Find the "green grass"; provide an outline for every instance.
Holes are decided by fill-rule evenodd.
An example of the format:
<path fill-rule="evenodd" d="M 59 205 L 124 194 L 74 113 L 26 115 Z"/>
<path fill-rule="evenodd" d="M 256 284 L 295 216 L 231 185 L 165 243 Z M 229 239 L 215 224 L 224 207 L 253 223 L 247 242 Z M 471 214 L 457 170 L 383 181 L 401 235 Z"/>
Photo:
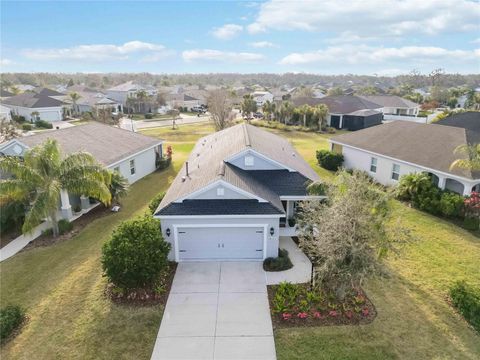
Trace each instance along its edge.
<path fill-rule="evenodd" d="M 212 125 L 204 124 L 180 125 L 178 130 L 163 128 L 146 130 L 142 133 L 161 138 L 173 147 L 174 155 L 173 167 L 163 172 L 153 174 L 134 184 L 119 213 L 95 220 L 73 239 L 53 246 L 25 251 L 0 264 L 1 306 L 11 303 L 25 307 L 30 320 L 17 337 L 3 347 L 0 354 L 2 359 L 72 358 L 77 359 L 149 359 L 162 314 L 162 307 L 133 308 L 113 305 L 103 297 L 105 279 L 101 277 L 100 255 L 101 247 L 118 223 L 146 210 L 147 204 L 155 194 L 166 189 L 198 138 L 213 131 Z M 465 279 L 480 287 L 480 242 L 477 237 L 448 222 L 410 208 L 399 202 L 394 202 L 394 210 L 404 224 L 413 230 L 416 240 L 407 246 L 399 257 L 389 260 L 390 278 L 368 281 L 366 291 L 378 310 L 378 316 L 373 323 L 365 326 L 338 326 L 275 331 L 275 338 L 278 359 L 478 359 L 480 355 L 480 338 L 445 301 L 446 290 L 455 279 Z M 323 179 L 331 179 L 333 174 L 316 166 L 315 150 L 327 147 L 327 135 L 271 130 L 288 138 Z"/>

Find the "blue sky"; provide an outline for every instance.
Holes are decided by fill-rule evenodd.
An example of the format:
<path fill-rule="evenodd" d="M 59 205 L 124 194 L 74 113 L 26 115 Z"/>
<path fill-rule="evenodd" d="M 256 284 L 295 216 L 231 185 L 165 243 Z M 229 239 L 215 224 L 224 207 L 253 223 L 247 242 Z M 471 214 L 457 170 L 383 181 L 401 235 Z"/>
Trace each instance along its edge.
<path fill-rule="evenodd" d="M 410 72 L 414 68 L 424 72 L 440 67 L 449 72 L 478 73 L 480 69 L 480 4 L 478 0 L 332 0 L 284 1 L 271 0 L 263 2 L 209 1 L 152 1 L 146 2 L 108 1 L 98 2 L 76 1 L 51 2 L 1 1 L 1 72 L 27 71 L 76 72 L 151 72 L 155 73 L 250 72 L 308 72 L 324 74 L 347 73 L 393 75 Z"/>

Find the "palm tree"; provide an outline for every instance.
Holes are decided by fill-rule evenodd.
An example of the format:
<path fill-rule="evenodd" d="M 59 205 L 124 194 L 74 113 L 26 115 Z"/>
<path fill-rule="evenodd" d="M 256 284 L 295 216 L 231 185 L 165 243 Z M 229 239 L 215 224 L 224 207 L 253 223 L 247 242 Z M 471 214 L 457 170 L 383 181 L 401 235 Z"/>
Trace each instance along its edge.
<path fill-rule="evenodd" d="M 146 91 L 144 90 L 140 90 L 136 93 L 136 97 L 139 103 L 141 110 L 138 112 L 144 112 L 145 104 L 148 99 L 148 95 Z"/>
<path fill-rule="evenodd" d="M 118 171 L 114 171 L 111 175 L 111 182 L 109 187 L 111 196 L 112 202 L 117 203 L 119 202 L 120 198 L 121 198 L 127 195 L 128 191 L 129 184 L 127 179 L 121 175 Z"/>
<path fill-rule="evenodd" d="M 285 124 L 287 123 L 287 119 L 290 119 L 293 113 L 294 108 L 293 110 L 292 104 L 288 101 L 284 101 L 281 105 L 279 110 L 279 114 L 281 118 Z"/>
<path fill-rule="evenodd" d="M 72 102 L 73 108 L 73 114 L 76 115 L 77 115 L 77 102 L 81 97 L 78 93 L 74 92 L 70 92 L 68 96 Z"/>
<path fill-rule="evenodd" d="M 307 114 L 311 112 L 311 107 L 307 104 L 301 105 L 298 109 L 299 114 L 303 116 L 303 126 L 306 127 L 306 122 Z"/>
<path fill-rule="evenodd" d="M 57 213 L 62 191 L 68 191 L 69 193 L 94 197 L 106 204 L 110 203 L 111 197 L 109 186 L 111 179 L 110 173 L 89 154 L 84 152 L 78 152 L 63 156 L 56 141 L 48 138 L 43 144 L 37 146 L 26 152 L 23 160 L 17 157 L 4 157 L 0 159 L 0 170 L 13 176 L 12 178 L 0 181 L 0 191 L 1 197 L 6 197 L 13 200 L 28 200 L 30 204 L 29 209 L 26 214 L 22 230 L 23 234 L 30 232 L 46 217 L 51 221 L 54 236 L 58 235 Z"/>
<path fill-rule="evenodd" d="M 314 116 L 318 121 L 318 129 L 319 131 L 325 128 L 326 126 L 326 121 L 329 110 L 327 106 L 324 104 L 319 104 L 314 107 L 313 112 L 314 112 Z"/>
<path fill-rule="evenodd" d="M 453 153 L 460 155 L 464 155 L 463 157 L 456 160 L 451 164 L 450 169 L 452 170 L 456 168 L 461 169 L 471 170 L 475 171 L 476 170 L 480 170 L 480 144 L 467 144 L 458 146 Z"/>

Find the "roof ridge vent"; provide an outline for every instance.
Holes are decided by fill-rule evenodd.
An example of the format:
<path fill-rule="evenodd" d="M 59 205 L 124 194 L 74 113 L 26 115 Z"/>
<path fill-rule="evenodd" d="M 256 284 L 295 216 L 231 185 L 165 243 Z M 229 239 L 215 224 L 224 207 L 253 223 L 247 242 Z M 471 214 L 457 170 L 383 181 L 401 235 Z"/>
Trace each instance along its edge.
<path fill-rule="evenodd" d="M 251 144 L 249 134 L 247 128 L 247 124 L 244 124 L 243 128 L 244 132 L 245 144 L 247 147 L 251 147 Z"/>

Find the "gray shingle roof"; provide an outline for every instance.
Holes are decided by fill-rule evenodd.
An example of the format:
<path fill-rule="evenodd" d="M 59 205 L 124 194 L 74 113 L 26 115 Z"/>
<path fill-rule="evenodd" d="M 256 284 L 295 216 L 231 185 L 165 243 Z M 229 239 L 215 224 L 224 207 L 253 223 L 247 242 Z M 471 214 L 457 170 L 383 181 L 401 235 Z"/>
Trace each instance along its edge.
<path fill-rule="evenodd" d="M 467 143 L 466 131 L 462 128 L 441 125 L 423 124 L 404 121 L 396 121 L 389 123 L 333 137 L 330 141 L 351 146 L 429 168 L 473 179 L 478 179 L 480 174 L 472 174 L 470 170 L 455 169 L 450 171 L 450 165 L 460 156 L 453 153 L 456 147 Z"/>
<path fill-rule="evenodd" d="M 405 108 L 414 108 L 420 105 L 416 103 L 407 99 L 402 98 L 398 96 L 390 95 L 371 95 L 369 96 L 358 96 L 364 99 L 371 102 L 382 105 L 382 107 Z"/>
<path fill-rule="evenodd" d="M 155 214 L 158 215 L 240 215 L 247 214 L 258 215 L 284 214 L 284 213 L 269 203 L 261 202 L 254 199 L 233 199 L 211 200 L 203 200 L 186 200 L 181 203 L 171 203 Z"/>
<path fill-rule="evenodd" d="M 307 195 L 307 187 L 312 181 L 297 172 L 291 172 L 287 170 L 256 170 L 254 171 L 247 171 L 247 175 L 259 182 L 280 196 L 303 196 Z"/>
<path fill-rule="evenodd" d="M 330 113 L 339 114 L 349 114 L 356 111 L 360 110 L 369 109 L 378 109 L 384 107 L 381 105 L 373 102 L 362 98 L 358 96 L 350 95 L 338 95 L 336 96 L 326 96 L 322 98 L 310 98 L 306 97 L 296 98 L 292 100 L 295 106 L 299 106 L 305 104 L 312 106 L 320 104 L 325 104 L 328 108 Z"/>
<path fill-rule="evenodd" d="M 126 158 L 134 154 L 152 147 L 162 142 L 161 140 L 118 128 L 95 122 L 90 123 L 52 131 L 47 131 L 34 135 L 24 137 L 18 140 L 30 147 L 38 145 L 49 139 L 55 139 L 67 154 L 80 151 L 85 151 L 90 153 L 100 162 L 105 165 L 109 165 Z"/>
<path fill-rule="evenodd" d="M 61 101 L 53 98 L 49 96 L 37 94 L 30 92 L 25 93 L 10 97 L 3 100 L 2 101 L 3 104 L 8 106 L 9 105 L 30 108 L 56 107 L 60 107 L 65 104 Z"/>
<path fill-rule="evenodd" d="M 247 172 L 224 161 L 247 149 L 251 149 L 298 172 L 308 179 L 315 181 L 319 179 L 315 171 L 311 168 L 286 139 L 272 133 L 247 124 L 240 124 L 200 139 L 193 149 L 188 160 L 189 175 L 185 177 L 186 171 L 185 163 L 160 204 L 159 210 L 165 207 L 170 203 L 197 191 L 218 180 L 223 180 L 241 189 L 268 201 L 278 209 L 282 209 L 281 201 L 276 193 L 270 188 L 253 177 Z"/>

